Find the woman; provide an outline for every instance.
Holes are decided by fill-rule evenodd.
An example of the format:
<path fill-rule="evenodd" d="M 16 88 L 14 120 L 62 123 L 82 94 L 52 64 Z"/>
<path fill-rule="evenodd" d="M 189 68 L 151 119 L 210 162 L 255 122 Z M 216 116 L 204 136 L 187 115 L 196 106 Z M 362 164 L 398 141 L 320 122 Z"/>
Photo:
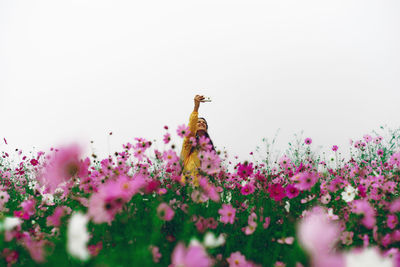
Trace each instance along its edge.
<path fill-rule="evenodd" d="M 207 132 L 208 128 L 207 121 L 203 118 L 198 118 L 198 110 L 201 102 L 206 102 L 204 96 L 200 95 L 196 95 L 194 99 L 194 109 L 190 116 L 189 122 L 189 126 L 190 134 L 184 138 L 180 157 L 183 163 L 182 177 L 181 178 L 184 183 L 187 179 L 196 186 L 198 186 L 198 179 L 199 173 L 198 169 L 200 168 L 200 161 L 198 157 L 200 150 L 198 147 L 193 146 L 190 140 L 191 136 L 196 138 L 196 144 L 198 144 L 199 138 L 202 136 L 206 137 L 210 140 L 209 143 L 211 145 L 211 149 L 215 151 L 214 146 Z"/>

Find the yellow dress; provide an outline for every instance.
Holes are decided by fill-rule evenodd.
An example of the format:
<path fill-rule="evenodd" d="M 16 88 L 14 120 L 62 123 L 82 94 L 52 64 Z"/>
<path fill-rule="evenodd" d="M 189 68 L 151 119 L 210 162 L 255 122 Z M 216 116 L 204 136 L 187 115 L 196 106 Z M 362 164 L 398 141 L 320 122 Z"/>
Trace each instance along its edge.
<path fill-rule="evenodd" d="M 183 143 L 180 157 L 183 162 L 183 170 L 181 178 L 182 182 L 185 183 L 187 178 L 193 185 L 198 186 L 199 180 L 198 182 L 199 176 L 198 169 L 200 166 L 200 161 L 198 157 L 198 152 L 196 148 L 190 155 L 190 151 L 192 146 L 189 141 L 190 137 L 194 137 L 196 136 L 198 116 L 198 112 L 193 111 L 190 116 L 189 121 L 189 125 L 190 134 L 186 137 L 184 139 Z"/>

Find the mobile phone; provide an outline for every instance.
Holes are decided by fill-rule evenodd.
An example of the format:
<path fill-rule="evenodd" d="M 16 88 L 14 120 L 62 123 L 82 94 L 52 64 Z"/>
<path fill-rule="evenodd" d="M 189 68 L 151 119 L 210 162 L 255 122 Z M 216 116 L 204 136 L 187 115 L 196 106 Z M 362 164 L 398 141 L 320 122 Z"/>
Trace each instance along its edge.
<path fill-rule="evenodd" d="M 211 102 L 211 98 L 209 97 L 204 97 L 206 98 L 202 101 L 205 102 Z"/>

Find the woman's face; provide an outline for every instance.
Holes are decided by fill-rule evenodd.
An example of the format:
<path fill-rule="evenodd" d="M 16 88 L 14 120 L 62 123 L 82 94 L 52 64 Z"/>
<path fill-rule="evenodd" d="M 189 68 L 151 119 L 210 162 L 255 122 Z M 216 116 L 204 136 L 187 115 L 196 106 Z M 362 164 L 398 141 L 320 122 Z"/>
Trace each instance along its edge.
<path fill-rule="evenodd" d="M 207 125 L 204 119 L 198 119 L 197 124 L 197 131 L 201 131 L 200 130 L 207 132 Z"/>

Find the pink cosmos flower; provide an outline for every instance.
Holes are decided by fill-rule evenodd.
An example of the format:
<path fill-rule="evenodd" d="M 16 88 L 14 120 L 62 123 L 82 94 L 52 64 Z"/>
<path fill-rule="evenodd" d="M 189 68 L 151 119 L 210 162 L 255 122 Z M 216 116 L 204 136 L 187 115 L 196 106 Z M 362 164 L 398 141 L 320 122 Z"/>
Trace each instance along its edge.
<path fill-rule="evenodd" d="M 364 139 L 366 143 L 368 143 L 372 141 L 372 136 L 371 136 L 367 134 L 363 136 Z"/>
<path fill-rule="evenodd" d="M 100 241 L 96 244 L 92 245 L 88 245 L 88 247 L 87 247 L 91 256 L 96 257 L 102 249 L 103 248 L 103 244 L 102 241 Z"/>
<path fill-rule="evenodd" d="M 277 183 L 270 185 L 267 191 L 269 192 L 270 198 L 274 199 L 276 201 L 281 201 L 286 195 L 285 189 L 284 189 L 280 183 Z"/>
<path fill-rule="evenodd" d="M 237 209 L 233 208 L 231 204 L 222 204 L 222 208 L 218 210 L 218 212 L 221 216 L 220 221 L 225 224 L 229 223 L 232 224 L 234 223 L 235 216 L 236 210 Z"/>
<path fill-rule="evenodd" d="M 207 178 L 203 177 L 201 177 L 199 181 L 199 184 L 202 189 L 203 189 L 205 196 L 206 196 L 215 202 L 219 202 L 220 198 L 220 196 L 216 188 L 213 184 L 208 182 Z"/>
<path fill-rule="evenodd" d="M 25 232 L 24 231 L 22 238 L 22 242 L 24 246 L 28 251 L 33 260 L 37 262 L 37 263 L 41 263 L 45 261 L 44 254 L 44 246 L 46 241 L 44 239 L 38 240 L 40 241 L 33 240 L 29 233 Z"/>
<path fill-rule="evenodd" d="M 384 152 L 382 149 L 378 149 L 377 152 L 378 157 L 379 156 L 383 156 Z"/>
<path fill-rule="evenodd" d="M 239 163 L 237 166 L 237 173 L 242 179 L 246 179 L 247 178 L 253 174 L 253 163 L 244 162 L 243 164 Z"/>
<path fill-rule="evenodd" d="M 383 137 L 381 136 L 376 137 L 374 139 L 374 143 L 376 144 L 380 144 L 383 139 Z"/>
<path fill-rule="evenodd" d="M 169 221 L 173 219 L 175 213 L 173 209 L 167 204 L 165 203 L 161 203 L 157 208 L 157 214 L 160 219 L 165 221 Z"/>
<path fill-rule="evenodd" d="M 338 146 L 336 145 L 335 144 L 332 148 L 332 151 L 337 151 L 338 150 Z"/>
<path fill-rule="evenodd" d="M 249 265 L 247 261 L 246 260 L 245 256 L 240 253 L 239 251 L 232 253 L 231 253 L 230 257 L 226 259 L 229 264 L 229 267 L 244 267 Z"/>
<path fill-rule="evenodd" d="M 173 164 L 174 162 L 178 162 L 179 160 L 179 158 L 174 150 L 170 149 L 171 150 L 164 151 L 163 154 L 163 160 L 165 161 L 169 164 Z"/>
<path fill-rule="evenodd" d="M 87 172 L 85 169 L 86 164 L 80 160 L 81 149 L 77 144 L 73 144 L 68 146 L 60 148 L 54 155 L 50 157 L 50 160 L 43 173 L 39 174 L 38 180 L 41 185 L 45 185 L 49 190 L 53 194 L 58 185 L 69 180 L 71 177 L 78 176 L 84 179 L 83 174 Z"/>
<path fill-rule="evenodd" d="M 310 172 L 302 172 L 304 173 L 300 173 L 292 177 L 291 180 L 294 182 L 296 187 L 300 190 L 308 190 L 312 188 L 316 183 L 318 180 L 318 175 L 314 173 Z"/>
<path fill-rule="evenodd" d="M 241 194 L 244 195 L 248 195 L 254 193 L 255 189 L 255 185 L 254 187 L 253 183 L 247 183 L 246 185 L 242 186 L 241 190 Z"/>
<path fill-rule="evenodd" d="M 286 196 L 290 199 L 292 199 L 298 196 L 299 195 L 299 191 L 294 185 L 290 184 L 288 185 L 287 185 L 285 189 L 286 191 Z"/>
<path fill-rule="evenodd" d="M 7 266 L 11 266 L 16 263 L 17 263 L 19 256 L 18 252 L 14 250 L 11 250 L 7 248 L 4 248 L 3 252 L 2 250 L 2 255 L 5 259 L 8 264 Z"/>
<path fill-rule="evenodd" d="M 198 143 L 200 147 L 200 150 L 207 151 L 212 149 L 212 147 L 210 143 L 210 139 L 203 135 L 204 136 L 200 136 Z"/>
<path fill-rule="evenodd" d="M 190 133 L 189 127 L 184 124 L 183 124 L 179 126 L 178 125 L 177 132 L 178 136 L 180 136 L 182 138 L 187 137 Z"/>
<path fill-rule="evenodd" d="M 371 229 L 375 226 L 376 222 L 375 213 L 375 209 L 369 204 L 368 200 L 364 199 L 360 200 L 354 200 L 352 204 L 352 212 L 356 214 L 361 214 L 364 216 L 361 220 L 361 222 L 366 228 Z"/>
<path fill-rule="evenodd" d="M 21 203 L 21 206 L 23 209 L 24 214 L 28 215 L 29 217 L 35 214 L 36 210 L 36 203 L 34 199 L 30 199 L 32 200 L 26 200 Z"/>
<path fill-rule="evenodd" d="M 31 165 L 34 166 L 38 165 L 38 161 L 35 159 L 31 159 L 30 162 Z"/>
<path fill-rule="evenodd" d="M 8 201 L 10 197 L 8 193 L 5 191 L 1 191 L 0 189 L 0 210 L 2 210 L 4 206 Z"/>
<path fill-rule="evenodd" d="M 400 211 L 400 198 L 399 198 L 395 200 L 390 204 L 390 209 L 389 207 L 390 212 L 395 213 Z"/>
<path fill-rule="evenodd" d="M 245 234 L 247 235 L 251 235 L 255 230 L 257 226 L 256 219 L 257 219 L 257 215 L 253 212 L 249 215 L 248 220 L 248 226 L 247 226 L 242 229 Z"/>
<path fill-rule="evenodd" d="M 333 253 L 332 249 L 338 238 L 340 231 L 338 225 L 329 220 L 321 207 L 315 207 L 312 211 L 308 213 L 306 217 L 302 219 L 298 227 L 298 237 L 300 242 L 303 246 L 311 254 L 312 260 L 312 266 L 331 267 L 335 267 L 344 266 L 343 257 L 340 256 Z"/>
<path fill-rule="evenodd" d="M 47 226 L 51 226 L 58 227 L 61 225 L 61 218 L 65 213 L 65 207 L 63 206 L 59 206 L 54 210 L 53 215 L 47 217 L 47 218 L 46 222 Z"/>
<path fill-rule="evenodd" d="M 304 142 L 306 143 L 304 144 L 310 145 L 312 143 L 312 139 L 310 138 L 306 138 Z"/>
<path fill-rule="evenodd" d="M 346 232 L 342 232 L 341 237 L 340 236 L 343 245 L 350 245 L 354 242 L 353 241 L 354 232 L 344 231 Z"/>
<path fill-rule="evenodd" d="M 284 155 L 280 158 L 279 163 L 279 164 L 282 169 L 287 169 L 285 168 L 291 164 L 291 161 L 289 157 L 285 155 Z"/>
<path fill-rule="evenodd" d="M 387 224 L 390 229 L 394 229 L 397 226 L 398 222 L 398 217 L 394 214 L 389 214 L 387 218 Z"/>
<path fill-rule="evenodd" d="M 152 246 L 152 244 L 149 248 L 152 254 L 153 258 L 153 262 L 155 263 L 159 263 L 160 259 L 162 255 L 159 251 L 159 248 L 156 246 Z"/>
<path fill-rule="evenodd" d="M 398 153 L 395 153 L 390 157 L 389 162 L 391 165 L 397 165 L 399 168 L 400 164 L 400 152 L 396 152 Z"/>
<path fill-rule="evenodd" d="M 266 217 L 265 220 L 265 222 L 263 224 L 263 228 L 266 229 L 269 227 L 271 219 L 270 221 L 270 217 Z"/>
<path fill-rule="evenodd" d="M 164 140 L 164 144 L 168 144 L 171 140 L 171 137 L 169 133 L 167 133 L 164 135 L 163 142 Z"/>
<path fill-rule="evenodd" d="M 207 151 L 201 151 L 199 158 L 201 162 L 201 164 L 200 169 L 211 175 L 216 173 L 220 171 L 220 163 L 221 161 L 219 157 L 216 153 L 215 151 L 209 151 L 211 150 Z"/>
<path fill-rule="evenodd" d="M 186 248 L 183 243 L 178 243 L 174 250 L 172 254 L 172 263 L 168 267 L 179 267 L 183 266 L 188 267 L 208 267 L 212 266 L 213 262 L 209 257 L 206 252 L 204 248 L 200 245 L 193 245 Z"/>

